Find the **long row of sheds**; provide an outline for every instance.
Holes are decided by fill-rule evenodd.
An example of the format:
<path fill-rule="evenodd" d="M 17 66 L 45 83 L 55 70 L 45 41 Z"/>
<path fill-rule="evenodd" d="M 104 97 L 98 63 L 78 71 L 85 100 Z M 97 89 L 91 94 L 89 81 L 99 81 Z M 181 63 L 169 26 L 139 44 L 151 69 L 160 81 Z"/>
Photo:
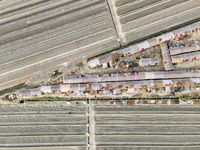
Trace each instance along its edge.
<path fill-rule="evenodd" d="M 200 59 L 200 52 L 195 52 L 191 53 L 187 53 L 178 55 L 171 56 L 172 63 L 186 62 L 187 61 L 196 60 Z"/>
<path fill-rule="evenodd" d="M 67 84 L 68 83 L 83 83 L 102 82 L 113 82 L 122 81 L 141 80 L 148 80 L 153 79 L 151 80 L 158 79 L 164 79 L 183 78 L 196 78 L 200 77 L 200 72 L 198 71 L 187 70 L 183 71 L 175 71 L 151 72 L 135 72 L 133 76 L 131 73 L 115 74 L 109 74 L 93 75 L 75 76 L 64 76 L 63 79 L 63 83 Z"/>
<path fill-rule="evenodd" d="M 170 56 L 168 47 L 166 43 L 162 43 L 160 46 L 161 48 L 163 60 L 163 65 L 164 63 L 165 70 L 172 70 L 174 68 L 171 61 L 171 57 Z"/>
<path fill-rule="evenodd" d="M 152 47 L 174 38 L 178 36 L 183 35 L 187 32 L 193 32 L 200 28 L 200 22 L 196 22 L 198 23 L 195 23 L 186 27 L 180 28 L 182 29 L 175 30 L 171 32 L 161 35 L 157 37 L 155 37 L 147 41 L 131 46 L 125 49 L 113 52 L 112 53 L 105 56 L 100 57 L 89 61 L 89 64 L 90 68 L 93 68 L 97 66 L 102 65 L 111 61 L 112 59 L 112 54 L 116 54 L 115 53 L 127 55 L 133 54 L 141 51 L 148 48 Z M 168 68 L 167 66 L 166 68 Z"/>
<path fill-rule="evenodd" d="M 184 47 L 179 47 L 173 48 L 169 50 L 167 45 L 166 43 L 162 43 L 161 45 L 160 43 L 161 51 L 162 51 L 163 63 L 166 70 L 173 70 L 174 67 L 173 67 L 172 63 L 176 63 L 183 62 L 187 61 L 196 60 L 200 59 L 200 52 L 197 52 L 200 49 L 200 47 L 196 44 L 188 45 Z M 195 52 L 193 51 L 197 51 Z M 171 54 L 171 58 L 170 56 Z"/>
<path fill-rule="evenodd" d="M 179 47 L 171 48 L 170 50 L 171 58 L 171 62 L 174 63 L 184 62 L 194 60 L 199 60 L 200 58 L 200 52 L 197 50 L 200 50 L 200 46 L 199 48 L 198 44 L 190 44 L 192 45 L 188 45 L 184 47 Z"/>
<path fill-rule="evenodd" d="M 200 83 L 200 78 L 191 78 L 189 79 L 180 79 L 162 80 L 152 80 L 134 81 L 116 82 L 108 82 L 94 83 L 86 84 L 88 83 L 82 84 L 70 84 L 70 89 L 73 91 L 88 91 L 107 90 L 114 90 L 127 89 L 144 88 L 146 85 L 146 87 L 155 88 L 155 86 L 158 87 L 176 87 L 179 82 L 182 83 L 184 82 L 184 86 L 189 86 L 196 83 Z"/>
<path fill-rule="evenodd" d="M 32 89 L 25 89 L 21 90 L 21 96 L 24 97 L 40 96 L 42 93 L 50 93 L 48 94 L 53 93 L 67 92 L 71 89 L 70 88 L 69 84 L 65 84 L 67 85 L 56 85 L 46 86 L 42 86 L 38 88 Z"/>
<path fill-rule="evenodd" d="M 39 88 L 21 90 L 21 96 L 23 97 L 27 97 L 38 96 L 42 94 L 40 93 L 52 93 L 55 91 L 57 92 L 55 93 L 74 91 L 74 92 L 81 91 L 85 92 L 86 91 L 88 92 L 101 90 L 102 91 L 109 91 L 111 90 L 117 92 L 118 94 L 122 91 L 119 91 L 123 89 L 128 89 L 128 93 L 129 92 L 133 93 L 137 88 L 144 88 L 145 86 L 150 88 L 160 87 L 172 87 L 177 86 L 178 82 L 184 83 L 184 86 L 188 86 L 200 83 L 200 78 L 191 78 L 189 79 L 181 79 L 161 80 L 152 80 L 132 81 L 126 81 L 122 82 L 118 81 L 114 82 L 106 82 L 96 83 L 98 82 L 90 83 L 81 83 L 83 84 L 78 83 L 74 83 L 62 85 L 54 85 L 52 89 L 50 88 L 53 86 L 43 86 Z"/>
<path fill-rule="evenodd" d="M 184 47 L 177 47 L 171 48 L 169 49 L 170 53 L 170 55 L 175 55 L 183 53 L 187 53 L 196 51 L 200 50 L 200 46 L 197 44 L 189 44 Z"/>

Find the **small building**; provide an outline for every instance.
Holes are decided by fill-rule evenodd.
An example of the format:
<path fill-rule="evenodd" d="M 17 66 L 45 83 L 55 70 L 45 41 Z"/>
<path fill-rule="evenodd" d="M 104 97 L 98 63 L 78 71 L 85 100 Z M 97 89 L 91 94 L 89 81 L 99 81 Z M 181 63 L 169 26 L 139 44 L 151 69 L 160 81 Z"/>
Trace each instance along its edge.
<path fill-rule="evenodd" d="M 139 46 L 140 45 L 135 45 L 131 47 L 133 55 L 134 54 L 140 52 L 141 50 Z"/>
<path fill-rule="evenodd" d="M 35 88 L 37 89 L 32 89 L 31 92 L 32 97 L 33 96 L 37 96 L 41 95 L 41 89 L 39 88 Z"/>
<path fill-rule="evenodd" d="M 155 38 L 151 38 L 153 39 L 148 40 L 149 46 L 152 47 L 156 45 L 157 45 L 157 39 Z"/>
<path fill-rule="evenodd" d="M 123 49 L 123 52 L 125 56 L 127 55 L 131 55 L 133 53 L 133 49 L 131 47 L 127 47 L 129 48 Z"/>
<path fill-rule="evenodd" d="M 128 88 L 127 92 L 125 93 L 130 94 L 135 94 L 136 91 L 135 88 Z"/>
<path fill-rule="evenodd" d="M 159 59 L 157 58 L 151 58 L 150 61 L 150 65 L 155 66 L 155 65 L 159 65 Z"/>
<path fill-rule="evenodd" d="M 70 84 L 70 91 L 80 91 L 79 85 L 81 84 Z"/>
<path fill-rule="evenodd" d="M 122 89 L 116 89 L 118 90 L 113 90 L 112 94 L 115 95 L 121 95 L 122 93 Z"/>
<path fill-rule="evenodd" d="M 41 93 L 51 93 L 51 86 L 41 86 Z"/>
<path fill-rule="evenodd" d="M 32 96 L 31 93 L 31 89 L 23 89 L 25 90 L 21 90 L 21 96 L 24 97 L 31 97 Z"/>
<path fill-rule="evenodd" d="M 84 96 L 84 92 L 82 91 L 77 91 L 75 92 L 76 96 Z"/>
<path fill-rule="evenodd" d="M 143 59 L 143 58 L 139 60 L 139 66 L 143 66 L 141 67 L 146 66 L 150 66 L 150 59 Z"/>
<path fill-rule="evenodd" d="M 70 84 L 65 84 L 67 85 L 61 85 L 61 92 L 68 92 L 70 89 Z"/>
<path fill-rule="evenodd" d="M 145 59 L 143 58 L 139 60 L 139 65 L 142 66 L 154 66 L 159 64 L 159 59 L 157 58 L 149 58 Z"/>
<path fill-rule="evenodd" d="M 94 59 L 90 61 L 89 60 L 89 64 L 88 62 L 90 68 L 92 68 L 96 67 L 100 65 L 99 58 L 95 58 L 97 59 Z"/>
<path fill-rule="evenodd" d="M 40 88 L 36 88 L 34 89 L 27 89 L 21 90 L 21 96 L 24 97 L 38 96 L 41 95 L 41 91 Z"/>
<path fill-rule="evenodd" d="M 105 65 L 103 66 L 107 65 L 108 62 L 112 61 L 112 59 L 111 54 L 108 54 L 108 55 L 97 58 L 90 61 L 89 60 L 89 64 L 88 62 L 90 68 L 93 68 L 101 65 Z"/>
<path fill-rule="evenodd" d="M 174 36 L 173 32 L 168 32 L 170 33 L 167 33 L 164 35 L 166 39 L 167 40 L 171 40 Z M 184 30 L 184 32 L 185 32 L 185 31 Z"/>
<path fill-rule="evenodd" d="M 196 60 L 200 59 L 200 52 L 193 52 L 191 53 L 181 54 L 179 55 L 171 56 L 172 62 L 173 63 L 185 62 L 189 61 Z"/>
<path fill-rule="evenodd" d="M 110 95 L 110 90 L 103 90 L 101 94 L 104 95 Z"/>
<path fill-rule="evenodd" d="M 149 41 L 147 41 L 137 44 L 139 45 L 141 50 L 143 50 L 149 48 L 150 46 L 148 42 Z"/>
<path fill-rule="evenodd" d="M 166 41 L 166 39 L 165 35 L 161 35 L 157 37 L 156 38 L 158 44 L 159 44 L 165 41 Z"/>
<path fill-rule="evenodd" d="M 172 62 L 170 56 L 168 47 L 166 43 L 164 43 L 160 44 L 160 45 L 162 53 L 164 68 L 165 66 L 165 70 L 172 70 L 173 68 Z"/>
<path fill-rule="evenodd" d="M 61 92 L 61 85 L 52 85 L 51 88 L 51 93 L 57 93 Z"/>
<path fill-rule="evenodd" d="M 171 48 L 170 51 L 170 55 L 175 55 L 183 53 L 187 53 L 196 51 L 200 50 L 200 47 L 196 44 L 190 44 L 192 45 L 188 45 L 184 47 L 179 47 Z"/>

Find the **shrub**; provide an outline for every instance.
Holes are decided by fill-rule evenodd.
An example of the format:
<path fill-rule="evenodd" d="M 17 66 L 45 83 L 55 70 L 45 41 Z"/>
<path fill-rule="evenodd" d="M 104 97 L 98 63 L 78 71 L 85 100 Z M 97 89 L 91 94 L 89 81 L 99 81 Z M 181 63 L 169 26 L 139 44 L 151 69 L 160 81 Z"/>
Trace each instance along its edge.
<path fill-rule="evenodd" d="M 162 100 L 162 104 L 167 104 L 167 100 Z"/>
<path fill-rule="evenodd" d="M 171 96 L 168 94 L 163 96 L 165 98 L 169 98 Z"/>
<path fill-rule="evenodd" d="M 183 101 L 188 101 L 192 98 L 191 97 L 187 95 L 184 95 L 180 97 Z"/>
<path fill-rule="evenodd" d="M 198 98 L 198 94 L 197 93 L 193 93 L 192 96 L 192 98 L 196 98 L 197 99 Z"/>
<path fill-rule="evenodd" d="M 179 81 L 176 83 L 178 87 L 182 87 L 185 86 L 185 82 L 181 81 Z"/>
<path fill-rule="evenodd" d="M 137 95 L 133 95 L 132 97 L 137 98 L 141 98 L 142 96 L 142 94 L 135 94 Z"/>
<path fill-rule="evenodd" d="M 127 103 L 127 105 L 133 105 L 135 103 L 131 100 L 128 100 Z"/>
<path fill-rule="evenodd" d="M 143 104 L 148 104 L 148 102 L 149 101 L 145 100 L 144 99 Z"/>

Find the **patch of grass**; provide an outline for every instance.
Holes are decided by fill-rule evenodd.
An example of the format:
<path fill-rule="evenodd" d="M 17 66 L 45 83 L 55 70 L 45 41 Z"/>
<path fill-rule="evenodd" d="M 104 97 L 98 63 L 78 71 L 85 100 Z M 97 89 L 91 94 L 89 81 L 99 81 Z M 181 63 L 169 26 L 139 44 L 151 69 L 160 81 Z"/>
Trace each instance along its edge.
<path fill-rule="evenodd" d="M 111 53 L 112 51 L 105 53 L 100 56 L 101 58 L 101 56 L 105 56 Z"/>
<path fill-rule="evenodd" d="M 200 87 L 200 83 L 194 83 L 194 87 L 193 85 L 194 88 L 199 87 Z"/>
<path fill-rule="evenodd" d="M 125 49 L 129 47 L 129 45 L 121 47 L 121 49 Z"/>
<path fill-rule="evenodd" d="M 186 85 L 184 81 L 179 81 L 176 83 L 178 87 L 182 87 Z"/>
<path fill-rule="evenodd" d="M 191 98 L 196 98 L 196 99 L 200 96 L 196 93 L 193 93 Z"/>
<path fill-rule="evenodd" d="M 117 98 L 113 98 L 116 99 L 121 100 L 123 98 L 119 97 L 115 97 Z"/>
<path fill-rule="evenodd" d="M 131 62 L 135 63 L 139 63 L 139 60 L 132 60 Z"/>
<path fill-rule="evenodd" d="M 35 98 L 29 99 L 30 100 L 39 100 L 43 101 L 54 100 L 54 101 L 61 100 L 66 100 L 66 98 L 56 97 L 37 97 Z M 21 99 L 25 101 L 28 99 L 26 99 Z"/>
<path fill-rule="evenodd" d="M 191 98 L 191 96 L 186 95 L 182 95 L 180 98 L 184 101 L 186 102 L 190 100 Z"/>
<path fill-rule="evenodd" d="M 131 96 L 134 98 L 142 98 L 142 94 L 137 94 L 135 95 Z"/>
<path fill-rule="evenodd" d="M 98 97 L 93 98 L 96 100 L 97 100 L 100 98 Z"/>
<path fill-rule="evenodd" d="M 162 96 L 165 98 L 169 98 L 171 96 L 169 94 L 167 95 Z"/>
<path fill-rule="evenodd" d="M 147 96 L 148 99 L 158 98 L 157 97 L 156 95 L 150 95 L 152 96 Z"/>
<path fill-rule="evenodd" d="M 167 104 L 167 100 L 162 100 L 162 104 Z"/>
<path fill-rule="evenodd" d="M 155 91 L 159 91 L 161 87 L 159 87 L 161 86 L 157 87 L 156 86 Z"/>

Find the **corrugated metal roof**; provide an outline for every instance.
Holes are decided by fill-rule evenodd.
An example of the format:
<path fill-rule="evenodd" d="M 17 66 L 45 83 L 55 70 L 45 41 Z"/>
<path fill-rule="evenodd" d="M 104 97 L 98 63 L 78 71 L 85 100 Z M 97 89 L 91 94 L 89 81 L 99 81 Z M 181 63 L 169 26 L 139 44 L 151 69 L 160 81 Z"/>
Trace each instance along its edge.
<path fill-rule="evenodd" d="M 28 97 L 32 96 L 41 95 L 41 88 L 36 88 L 34 89 L 27 89 L 21 90 L 21 96 L 24 97 Z"/>
<path fill-rule="evenodd" d="M 55 92 L 56 91 L 57 92 L 61 92 L 61 85 L 52 85 L 51 87 L 51 91 L 53 94 L 53 90 Z"/>
<path fill-rule="evenodd" d="M 32 89 L 31 92 L 32 97 L 33 96 L 37 95 L 41 95 L 41 88 L 35 88 L 37 89 Z"/>
<path fill-rule="evenodd" d="M 41 91 L 45 93 L 48 93 L 46 92 L 51 93 L 51 86 L 41 86 Z"/>
<path fill-rule="evenodd" d="M 23 89 L 25 90 L 21 90 L 21 96 L 24 97 L 31 96 L 31 89 Z"/>
<path fill-rule="evenodd" d="M 194 74 L 193 72 L 179 71 L 166 71 L 162 72 L 143 72 L 135 73 L 135 75 L 131 75 L 130 73 L 120 74 L 112 74 L 110 77 L 109 74 L 105 74 L 105 76 L 98 77 L 100 76 L 96 75 L 88 75 L 87 78 L 91 77 L 89 82 L 85 82 L 84 77 L 79 77 L 83 79 L 78 80 L 77 81 L 75 77 L 73 81 L 71 80 L 66 80 L 65 81 L 66 77 L 63 78 L 63 83 L 85 83 L 96 82 L 113 81 L 119 81 L 136 80 L 154 79 L 158 79 L 175 78 L 198 77 L 200 77 L 200 72 L 194 71 Z"/>
<path fill-rule="evenodd" d="M 159 59 L 157 58 L 147 58 L 143 59 L 143 58 L 139 60 L 139 65 L 142 66 L 146 66 L 159 64 Z"/>
<path fill-rule="evenodd" d="M 193 60 L 196 56 L 196 59 L 200 59 L 200 53 L 198 52 L 194 52 L 192 53 L 181 54 L 179 55 L 172 56 L 171 55 L 172 63 L 177 63 L 182 62 L 188 60 Z"/>
<path fill-rule="evenodd" d="M 198 78 L 192 78 L 190 79 L 180 79 L 164 80 L 149 80 L 137 81 L 133 81 L 129 82 L 131 81 L 121 82 L 107 82 L 97 83 L 93 83 L 91 84 L 92 90 L 99 90 L 101 87 L 101 90 L 105 90 L 105 88 L 108 84 L 113 88 L 115 88 L 115 90 L 119 89 L 123 89 L 127 87 L 134 88 L 141 88 L 146 85 L 149 87 L 153 87 L 154 85 L 158 85 L 162 87 L 167 86 L 172 86 L 172 83 L 175 87 L 178 81 L 180 82 L 181 81 L 186 83 L 193 82 L 200 83 L 200 79 Z M 84 84 L 72 84 L 73 87 L 79 87 Z M 78 88 L 75 88 L 73 89 L 77 91 L 81 89 Z M 122 88 L 117 88 L 120 86 Z"/>
<path fill-rule="evenodd" d="M 178 55 L 176 54 L 186 53 L 194 51 L 200 50 L 198 45 L 197 44 L 193 44 L 189 46 L 190 45 L 188 45 L 184 47 L 179 47 L 171 48 L 170 51 L 170 55 Z"/>
<path fill-rule="evenodd" d="M 200 26 L 200 22 L 193 24 L 186 27 L 180 28 L 182 29 L 175 30 L 172 32 L 167 33 L 159 36 L 158 37 L 154 37 L 151 39 L 149 39 L 149 40 L 127 48 L 127 49 L 116 51 L 111 53 L 116 53 L 120 54 L 123 53 L 125 54 L 130 52 L 132 53 L 136 53 L 142 50 L 143 47 L 145 49 L 154 46 L 155 46 L 164 42 L 167 40 L 170 40 L 172 38 L 176 35 L 185 34 L 185 32 L 192 32 L 190 31 L 195 30 Z M 100 57 L 94 60 L 89 61 L 89 66 L 92 68 L 97 66 L 97 64 L 100 65 L 101 63 L 99 61 Z M 173 69 L 173 66 L 171 64 L 167 64 L 166 66 L 167 70 L 169 70 Z M 110 55 L 109 58 L 110 61 L 112 59 Z M 170 51 L 168 50 L 166 49 L 166 51 Z M 172 54 L 170 55 L 174 55 L 176 54 Z M 106 63 L 105 61 L 102 62 Z M 104 57 L 103 55 L 102 57 Z"/>
<path fill-rule="evenodd" d="M 172 70 L 173 68 L 173 67 L 170 56 L 168 47 L 166 43 L 164 45 L 164 43 L 160 45 L 162 53 L 164 65 L 166 70 Z"/>

